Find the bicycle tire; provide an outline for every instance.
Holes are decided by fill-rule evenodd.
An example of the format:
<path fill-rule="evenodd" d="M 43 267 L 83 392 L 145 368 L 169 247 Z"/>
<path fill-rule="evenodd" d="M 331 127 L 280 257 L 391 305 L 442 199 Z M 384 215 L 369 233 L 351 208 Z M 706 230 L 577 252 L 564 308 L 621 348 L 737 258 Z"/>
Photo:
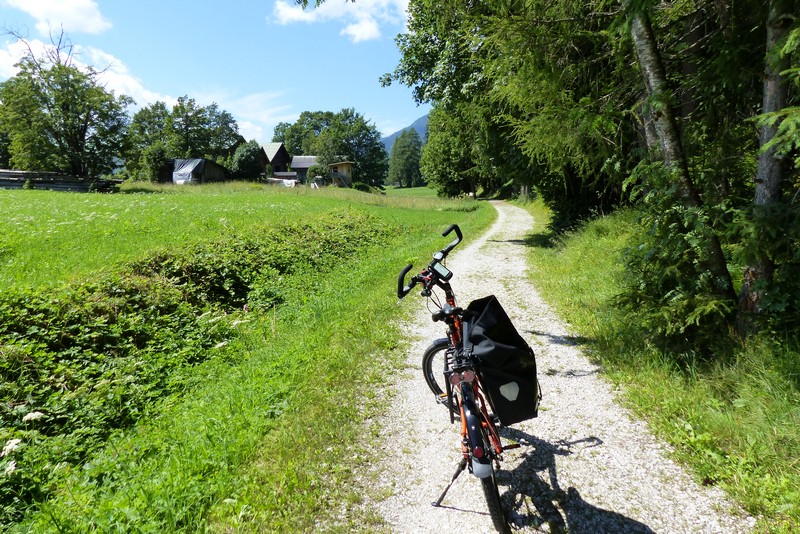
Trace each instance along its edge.
<path fill-rule="evenodd" d="M 422 363 L 422 371 L 427 384 L 431 391 L 440 399 L 445 393 L 444 374 L 446 362 L 446 351 L 450 346 L 449 340 L 446 338 L 435 339 L 423 354 Z"/>
<path fill-rule="evenodd" d="M 483 423 L 484 417 L 476 405 L 470 386 L 462 386 L 462 399 L 468 432 L 467 437 L 469 441 L 470 452 L 479 445 L 488 457 L 488 464 L 481 462 L 482 467 L 488 468 L 488 475 L 479 477 L 486 502 L 493 525 L 497 531 L 505 534 L 510 531 L 502 505 L 496 480 L 493 460 L 494 456 L 492 446 Z"/>
<path fill-rule="evenodd" d="M 497 531 L 505 534 L 510 531 L 502 505 L 497 484 L 493 465 L 492 464 L 490 476 L 479 479 L 481 483 L 483 492 L 492 522 Z M 488 450 L 489 444 L 484 431 L 484 440 L 485 446 Z"/>

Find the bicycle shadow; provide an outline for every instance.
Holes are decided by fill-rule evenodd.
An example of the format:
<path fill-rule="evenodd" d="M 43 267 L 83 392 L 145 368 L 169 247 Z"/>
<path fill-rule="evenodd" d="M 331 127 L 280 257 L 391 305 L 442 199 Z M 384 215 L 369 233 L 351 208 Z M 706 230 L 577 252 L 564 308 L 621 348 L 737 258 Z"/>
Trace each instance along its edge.
<path fill-rule="evenodd" d="M 631 533 L 654 534 L 653 530 L 646 525 L 619 513 L 594 506 L 582 498 L 577 488 L 570 487 L 565 491 L 560 486 L 556 470 L 556 457 L 574 454 L 571 448 L 582 443 L 586 447 L 594 447 L 603 444 L 599 438 L 589 437 L 569 442 L 564 440 L 553 444 L 512 428 L 503 428 L 500 434 L 505 438 L 520 442 L 528 451 L 522 463 L 512 471 L 500 469 L 497 473 L 502 502 L 511 524 L 519 529 L 526 526 L 537 528 L 547 524 L 550 533 Z"/>

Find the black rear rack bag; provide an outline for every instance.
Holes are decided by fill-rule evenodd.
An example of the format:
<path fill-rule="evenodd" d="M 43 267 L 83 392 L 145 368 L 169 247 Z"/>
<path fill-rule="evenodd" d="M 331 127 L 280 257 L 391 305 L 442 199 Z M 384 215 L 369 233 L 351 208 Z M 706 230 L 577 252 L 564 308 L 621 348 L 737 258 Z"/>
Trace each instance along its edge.
<path fill-rule="evenodd" d="M 540 395 L 534 352 L 519 334 L 494 294 L 469 303 L 464 317 L 465 337 L 463 346 L 465 351 L 471 352 L 478 360 L 478 369 L 492 409 L 502 424 L 507 426 L 522 421 L 537 417 Z"/>

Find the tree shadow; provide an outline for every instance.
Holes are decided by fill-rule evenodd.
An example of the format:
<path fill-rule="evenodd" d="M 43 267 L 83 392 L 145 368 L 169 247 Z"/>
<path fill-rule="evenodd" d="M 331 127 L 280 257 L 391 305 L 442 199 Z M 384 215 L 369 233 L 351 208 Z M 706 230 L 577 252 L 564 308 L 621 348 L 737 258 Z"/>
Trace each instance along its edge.
<path fill-rule="evenodd" d="M 536 330 L 525 330 L 525 332 L 534 336 L 547 338 L 551 344 L 556 344 L 568 346 L 577 346 L 589 344 L 593 341 L 593 339 L 582 336 L 552 334 Z"/>
<path fill-rule="evenodd" d="M 604 442 L 596 437 L 588 437 L 572 441 L 561 440 L 553 444 L 512 428 L 505 428 L 500 432 L 504 437 L 520 442 L 525 451 L 523 463 L 511 471 L 499 470 L 497 474 L 501 489 L 505 488 L 501 497 L 511 524 L 518 528 L 529 526 L 536 528 L 546 525 L 551 533 L 635 533 L 654 534 L 653 530 L 644 524 L 621 514 L 595 506 L 583 499 L 577 488 L 569 487 L 566 491 L 560 487 L 556 470 L 556 457 L 571 455 L 575 446 L 586 448 L 600 446 Z"/>
<path fill-rule="evenodd" d="M 526 246 L 534 248 L 555 248 L 558 243 L 558 235 L 552 231 L 547 231 L 543 232 L 528 234 L 522 241 Z"/>

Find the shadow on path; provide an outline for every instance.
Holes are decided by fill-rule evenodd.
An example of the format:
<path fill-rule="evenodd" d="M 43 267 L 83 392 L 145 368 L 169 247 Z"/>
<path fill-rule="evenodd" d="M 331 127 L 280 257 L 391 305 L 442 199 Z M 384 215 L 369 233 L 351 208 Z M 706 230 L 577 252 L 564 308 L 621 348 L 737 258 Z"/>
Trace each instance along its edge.
<path fill-rule="evenodd" d="M 588 344 L 592 342 L 592 339 L 581 336 L 577 336 L 553 334 L 536 330 L 525 330 L 525 332 L 534 336 L 547 338 L 551 344 L 557 344 L 567 346 L 578 346 Z"/>
<path fill-rule="evenodd" d="M 646 525 L 619 513 L 597 507 L 582 498 L 577 488 L 570 487 L 565 490 L 560 487 L 556 470 L 556 456 L 567 456 L 573 454 L 573 448 L 577 446 L 584 448 L 601 446 L 603 442 L 599 438 L 589 437 L 573 441 L 562 441 L 552 444 L 512 428 L 505 428 L 501 432 L 504 438 L 520 442 L 525 453 L 523 463 L 512 471 L 501 470 L 497 472 L 501 498 L 511 524 L 518 528 L 527 526 L 537 528 L 547 525 L 550 533 L 631 533 L 654 534 L 653 530 Z"/>

